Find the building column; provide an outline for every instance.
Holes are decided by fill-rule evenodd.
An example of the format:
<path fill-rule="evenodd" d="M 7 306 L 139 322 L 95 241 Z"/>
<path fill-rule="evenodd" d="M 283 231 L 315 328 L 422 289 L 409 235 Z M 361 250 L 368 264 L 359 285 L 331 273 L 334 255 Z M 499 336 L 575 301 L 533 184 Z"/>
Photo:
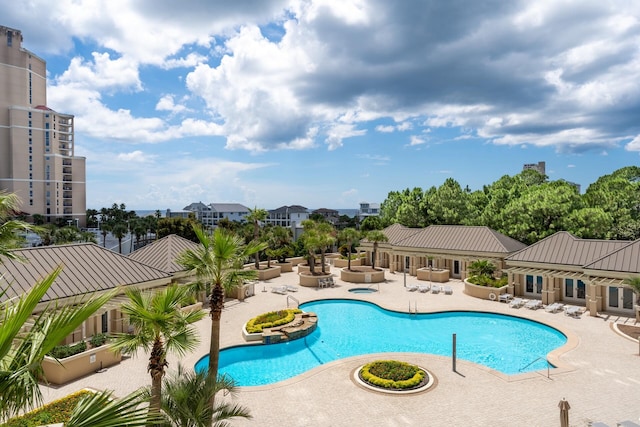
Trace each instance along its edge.
<path fill-rule="evenodd" d="M 586 301 L 586 307 L 591 317 L 597 317 L 599 311 L 603 310 L 602 303 L 602 295 L 601 287 L 596 283 L 592 281 L 582 280 L 585 284 L 586 290 L 585 288 L 586 293 L 585 297 Z"/>

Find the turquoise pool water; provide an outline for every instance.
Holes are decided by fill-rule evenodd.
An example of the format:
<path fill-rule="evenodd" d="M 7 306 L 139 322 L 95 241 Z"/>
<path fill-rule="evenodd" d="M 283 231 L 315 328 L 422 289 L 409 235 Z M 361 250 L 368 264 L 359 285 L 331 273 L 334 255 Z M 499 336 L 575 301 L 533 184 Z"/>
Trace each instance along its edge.
<path fill-rule="evenodd" d="M 318 314 L 318 328 L 306 338 L 285 343 L 270 345 L 246 345 L 227 348 L 220 352 L 219 373 L 229 375 L 240 386 L 253 386 L 275 383 L 298 375 L 323 364 L 339 359 L 364 354 L 387 352 L 411 352 L 451 356 L 453 333 L 457 335 L 457 358 L 481 364 L 506 374 L 515 374 L 547 368 L 546 354 L 566 343 L 566 337 L 557 330 L 532 321 L 504 315 L 473 312 L 449 312 L 413 315 L 385 310 L 371 303 L 351 300 L 323 300 L 301 305 L 300 309 Z M 198 360 L 196 370 L 206 370 L 208 365 L 208 355 Z M 543 358 L 534 363 L 537 358 Z"/>

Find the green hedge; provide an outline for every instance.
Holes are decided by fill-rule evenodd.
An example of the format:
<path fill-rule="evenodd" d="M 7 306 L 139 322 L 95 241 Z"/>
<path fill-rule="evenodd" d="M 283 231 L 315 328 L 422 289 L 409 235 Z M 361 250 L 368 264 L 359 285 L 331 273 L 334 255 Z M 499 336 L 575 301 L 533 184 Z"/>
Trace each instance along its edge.
<path fill-rule="evenodd" d="M 364 366 L 361 371 L 361 376 L 364 381 L 376 386 L 388 389 L 409 389 L 417 386 L 425 379 L 426 372 L 418 367 L 404 362 L 389 360 L 381 360 L 372 362 Z M 383 371 L 388 372 L 390 376 L 394 376 L 393 372 L 400 370 L 406 372 L 414 373 L 409 378 L 401 380 L 396 380 L 377 376 L 370 372 L 374 370 L 382 365 Z"/>
<path fill-rule="evenodd" d="M 103 345 L 107 342 L 108 338 L 107 334 L 100 333 L 91 337 L 89 341 L 91 345 L 93 348 L 98 347 Z"/>
<path fill-rule="evenodd" d="M 479 286 L 493 287 L 498 288 L 508 285 L 508 277 L 506 276 L 502 277 L 498 279 L 484 275 L 475 275 L 477 276 L 472 276 L 466 279 L 468 282 Z"/>
<path fill-rule="evenodd" d="M 246 329 L 248 333 L 255 333 L 262 332 L 263 329 L 275 327 L 289 323 L 293 321 L 295 317 L 295 315 L 303 311 L 299 309 L 285 309 L 283 310 L 275 311 L 262 314 L 249 320 L 246 325 Z M 269 319 L 275 319 L 270 321 Z"/>
<path fill-rule="evenodd" d="M 69 345 L 64 345 L 56 346 L 48 355 L 57 359 L 63 359 L 83 352 L 87 350 L 87 346 L 86 342 L 82 341 L 75 344 Z"/>

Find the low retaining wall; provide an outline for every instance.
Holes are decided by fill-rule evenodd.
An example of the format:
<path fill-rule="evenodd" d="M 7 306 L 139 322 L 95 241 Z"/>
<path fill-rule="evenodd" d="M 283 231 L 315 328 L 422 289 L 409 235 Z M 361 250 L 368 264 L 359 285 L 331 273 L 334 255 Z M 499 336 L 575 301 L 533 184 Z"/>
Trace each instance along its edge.
<path fill-rule="evenodd" d="M 508 284 L 499 288 L 483 286 L 476 285 L 469 282 L 465 278 L 464 282 L 465 286 L 464 293 L 470 296 L 477 298 L 489 300 L 498 300 L 499 295 L 507 293 Z M 494 297 L 491 296 L 493 293 Z"/>
<path fill-rule="evenodd" d="M 348 267 L 348 260 L 346 259 L 338 259 L 338 258 L 334 260 L 334 266 L 338 268 L 343 268 Z M 351 259 L 351 266 L 359 266 L 363 265 L 362 262 L 362 258 Z"/>
<path fill-rule="evenodd" d="M 293 263 L 291 262 L 286 262 L 282 263 L 278 262 L 274 263 L 272 261 L 272 265 L 276 264 L 275 265 L 280 267 L 281 271 L 281 273 L 292 272 L 293 270 Z"/>
<path fill-rule="evenodd" d="M 318 287 L 318 279 L 324 279 L 332 277 L 332 274 L 322 274 L 312 275 L 309 273 L 299 273 L 299 285 L 307 287 Z"/>
<path fill-rule="evenodd" d="M 112 351 L 107 344 L 57 361 L 53 357 L 46 356 L 42 362 L 43 376 L 48 383 L 59 385 L 64 384 L 100 370 L 114 365 L 120 363 L 122 357 L 121 353 Z"/>
<path fill-rule="evenodd" d="M 385 281 L 384 270 L 366 271 L 358 271 L 348 270 L 346 267 L 341 270 L 341 280 L 352 283 L 379 283 Z"/>
<path fill-rule="evenodd" d="M 310 268 L 308 264 L 298 264 L 297 269 L 298 267 L 298 273 L 306 273 L 310 272 Z M 315 272 L 317 273 L 322 271 L 322 264 L 315 264 L 314 267 Z M 325 264 L 325 271 L 328 272 L 330 271 L 330 266 L 329 264 Z"/>
<path fill-rule="evenodd" d="M 262 338 L 264 344 L 275 344 L 281 342 L 302 338 L 312 333 L 317 328 L 317 315 L 314 313 L 298 313 L 293 322 L 273 328 L 268 328 L 263 331 Z"/>
<path fill-rule="evenodd" d="M 417 280 L 429 280 L 433 282 L 442 283 L 449 281 L 450 273 L 448 269 L 432 269 L 430 272 L 429 268 L 421 268 L 417 270 Z"/>

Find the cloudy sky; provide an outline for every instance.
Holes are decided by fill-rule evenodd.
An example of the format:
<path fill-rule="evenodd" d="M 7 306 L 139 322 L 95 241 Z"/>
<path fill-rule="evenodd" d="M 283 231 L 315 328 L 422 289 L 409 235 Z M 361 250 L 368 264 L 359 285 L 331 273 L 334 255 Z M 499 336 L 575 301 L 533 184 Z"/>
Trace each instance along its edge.
<path fill-rule="evenodd" d="M 48 61 L 48 107 L 76 116 L 76 154 L 87 158 L 87 207 L 98 208 L 124 202 L 129 209 L 180 209 L 192 202 L 237 202 L 269 209 L 297 203 L 311 208 L 356 208 L 361 201 L 382 202 L 390 190 L 438 185 L 450 176 L 474 191 L 506 174 L 517 174 L 525 163 L 546 161 L 548 176 L 580 183 L 583 190 L 598 177 L 625 166 L 640 164 L 640 2 L 623 0 L 447 0 L 182 0 L 32 0 L 0 4 L 0 24 L 23 31 L 24 47 Z"/>

